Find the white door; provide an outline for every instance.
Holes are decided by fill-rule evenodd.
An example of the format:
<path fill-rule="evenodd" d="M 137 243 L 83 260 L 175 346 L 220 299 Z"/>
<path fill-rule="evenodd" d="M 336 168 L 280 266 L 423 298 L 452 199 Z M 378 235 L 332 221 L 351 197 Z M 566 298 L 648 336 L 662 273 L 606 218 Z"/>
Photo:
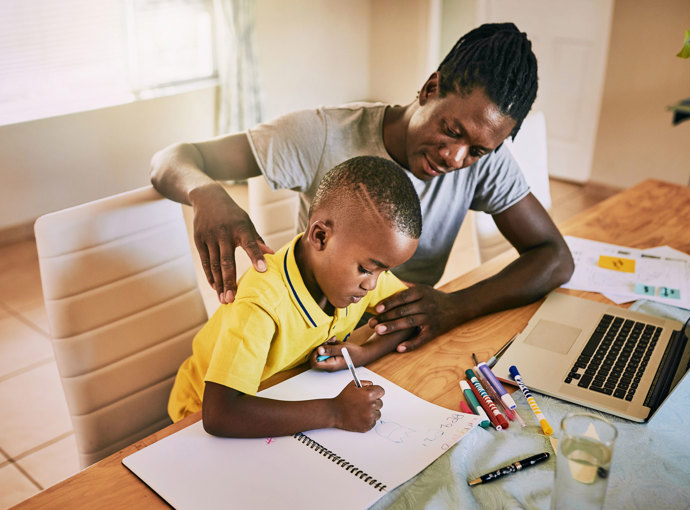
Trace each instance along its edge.
<path fill-rule="evenodd" d="M 512 21 L 529 37 L 538 60 L 539 78 L 539 89 L 534 109 L 545 112 L 548 138 L 548 153 L 549 175 L 577 182 L 586 182 L 589 178 L 603 90 L 613 6 L 613 0 L 478 0 L 477 5 L 478 23 Z"/>

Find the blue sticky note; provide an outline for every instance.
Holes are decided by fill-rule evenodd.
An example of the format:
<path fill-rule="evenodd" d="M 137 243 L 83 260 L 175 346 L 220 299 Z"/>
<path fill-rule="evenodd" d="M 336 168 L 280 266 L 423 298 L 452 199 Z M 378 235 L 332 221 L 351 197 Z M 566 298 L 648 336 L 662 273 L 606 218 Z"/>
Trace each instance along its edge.
<path fill-rule="evenodd" d="M 655 294 L 655 288 L 656 287 L 637 282 L 635 285 L 634 293 L 638 294 L 652 296 L 656 295 Z"/>
<path fill-rule="evenodd" d="M 661 286 L 663 287 L 659 287 L 659 291 L 658 296 L 667 298 L 676 299 L 680 299 L 680 293 L 679 289 L 675 289 Z"/>

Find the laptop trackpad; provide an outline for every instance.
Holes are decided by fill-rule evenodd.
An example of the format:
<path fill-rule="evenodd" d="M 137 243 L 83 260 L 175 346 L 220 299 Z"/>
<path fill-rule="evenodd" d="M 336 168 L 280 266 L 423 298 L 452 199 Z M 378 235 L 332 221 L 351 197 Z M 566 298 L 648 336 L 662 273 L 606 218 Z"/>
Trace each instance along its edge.
<path fill-rule="evenodd" d="M 567 354 L 573 344 L 581 333 L 581 329 L 548 320 L 541 319 L 525 339 L 525 343 L 531 345 L 561 354 Z"/>

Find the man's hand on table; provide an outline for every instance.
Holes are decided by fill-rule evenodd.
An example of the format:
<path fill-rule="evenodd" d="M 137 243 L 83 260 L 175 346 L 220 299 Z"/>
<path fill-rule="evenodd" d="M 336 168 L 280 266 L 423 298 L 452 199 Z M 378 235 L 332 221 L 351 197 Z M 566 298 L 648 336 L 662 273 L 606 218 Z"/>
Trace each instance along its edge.
<path fill-rule="evenodd" d="M 458 297 L 453 294 L 445 293 L 427 285 L 417 285 L 380 301 L 375 308 L 378 315 L 369 320 L 369 326 L 375 329 L 376 333 L 382 335 L 408 328 L 417 328 L 418 334 L 398 345 L 397 352 L 405 352 L 414 350 L 436 337 L 459 325 L 462 321 L 458 316 Z"/>

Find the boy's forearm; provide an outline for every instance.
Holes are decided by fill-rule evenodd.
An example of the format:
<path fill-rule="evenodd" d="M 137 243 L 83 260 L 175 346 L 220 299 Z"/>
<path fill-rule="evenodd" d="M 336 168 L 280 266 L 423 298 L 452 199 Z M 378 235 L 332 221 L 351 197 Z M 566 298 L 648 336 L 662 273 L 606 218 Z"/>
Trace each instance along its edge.
<path fill-rule="evenodd" d="M 391 352 L 395 351 L 398 345 L 412 336 L 413 332 L 409 329 L 394 332 L 386 335 L 379 335 L 376 333 L 372 334 L 368 340 L 362 346 L 362 351 L 360 359 L 354 360 L 356 365 L 361 366 L 368 364 Z"/>
<path fill-rule="evenodd" d="M 335 417 L 330 399 L 322 399 L 303 401 L 283 401 L 267 399 L 248 395 L 243 395 L 235 398 L 232 402 L 222 406 L 209 404 L 205 402 L 203 406 L 203 422 L 205 430 L 212 435 L 226 437 L 239 437 L 243 438 L 281 436 L 291 435 L 300 431 L 331 427 L 335 427 Z"/>

